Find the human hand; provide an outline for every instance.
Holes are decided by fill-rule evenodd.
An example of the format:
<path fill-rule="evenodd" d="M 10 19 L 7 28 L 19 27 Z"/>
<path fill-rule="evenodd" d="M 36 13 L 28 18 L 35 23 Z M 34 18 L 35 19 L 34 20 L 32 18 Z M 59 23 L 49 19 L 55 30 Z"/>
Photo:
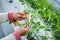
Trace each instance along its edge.
<path fill-rule="evenodd" d="M 20 28 L 16 30 L 19 32 L 20 36 L 22 36 L 26 35 L 29 31 L 29 25 L 25 25 L 24 27 L 20 27 Z"/>
<path fill-rule="evenodd" d="M 13 12 L 13 19 L 16 20 L 24 20 L 27 16 L 28 15 L 20 12 Z"/>
<path fill-rule="evenodd" d="M 13 16 L 12 14 L 14 20 L 16 20 L 16 21 L 12 23 L 15 25 L 15 27 L 18 22 L 18 19 L 20 21 L 25 19 L 26 17 L 27 19 L 27 14 L 26 14 L 19 12 L 13 12 Z"/>

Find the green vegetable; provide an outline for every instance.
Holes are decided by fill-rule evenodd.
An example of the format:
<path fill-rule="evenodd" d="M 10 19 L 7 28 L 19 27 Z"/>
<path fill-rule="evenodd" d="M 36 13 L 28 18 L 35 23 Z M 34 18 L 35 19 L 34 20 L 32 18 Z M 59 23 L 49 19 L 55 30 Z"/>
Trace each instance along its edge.
<path fill-rule="evenodd" d="M 52 40 L 53 40 L 57 39 L 56 40 L 60 39 L 60 10 L 55 9 L 52 5 L 53 4 L 50 4 L 46 1 L 48 0 L 42 0 L 44 1 L 40 0 L 24 0 L 28 7 L 28 3 L 32 9 L 33 8 L 32 12 L 28 11 L 29 12 L 25 11 L 25 13 L 29 14 L 28 13 L 32 14 L 31 15 L 30 23 L 29 23 L 31 27 L 31 30 L 30 31 L 32 31 L 31 35 L 30 32 L 28 33 L 29 35 L 27 36 L 33 35 L 35 33 L 32 32 L 36 31 L 39 31 L 40 29 L 44 29 L 46 33 L 48 30 L 49 32 L 52 31 L 52 37 L 53 35 Z M 39 39 L 39 36 L 35 36 L 35 35 L 33 37 L 38 39 L 35 40 L 39 40 L 41 38 L 42 40 L 45 39 L 47 40 L 50 39 L 48 36 L 47 32 L 45 36 L 40 36 L 40 37 Z M 39 25 L 40 21 L 39 22 L 39 23 L 35 21 L 39 21 L 37 20 L 39 19 L 40 20 L 44 20 L 43 21 L 45 25 L 46 26 L 42 25 L 42 27 L 40 23 Z M 35 18 L 39 18 L 37 19 Z M 27 8 L 27 10 L 28 10 L 28 9 Z M 37 34 L 36 33 L 36 35 L 37 35 Z M 47 36 L 46 37 L 46 35 L 47 35 Z M 32 37 L 33 36 L 31 36 L 31 37 Z"/>
<path fill-rule="evenodd" d="M 17 26 L 23 26 L 25 24 L 23 24 L 19 22 L 18 21 Z"/>

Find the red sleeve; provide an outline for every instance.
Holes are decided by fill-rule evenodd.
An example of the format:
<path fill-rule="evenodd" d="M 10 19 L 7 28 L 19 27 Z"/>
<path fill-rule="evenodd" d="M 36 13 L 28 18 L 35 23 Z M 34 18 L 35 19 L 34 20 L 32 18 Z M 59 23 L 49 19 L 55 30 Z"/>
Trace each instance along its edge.
<path fill-rule="evenodd" d="M 18 31 L 16 31 L 12 34 L 15 36 L 16 40 L 21 40 L 21 39 L 20 35 Z"/>
<path fill-rule="evenodd" d="M 11 12 L 8 13 L 8 18 L 10 22 L 12 22 L 17 21 L 13 19 L 13 13 Z M 21 39 L 20 35 L 18 31 L 16 31 L 12 34 L 15 36 L 16 40 L 21 40 Z"/>
<path fill-rule="evenodd" d="M 8 20 L 11 22 L 17 21 L 13 19 L 13 14 L 14 13 L 10 12 L 8 14 Z"/>

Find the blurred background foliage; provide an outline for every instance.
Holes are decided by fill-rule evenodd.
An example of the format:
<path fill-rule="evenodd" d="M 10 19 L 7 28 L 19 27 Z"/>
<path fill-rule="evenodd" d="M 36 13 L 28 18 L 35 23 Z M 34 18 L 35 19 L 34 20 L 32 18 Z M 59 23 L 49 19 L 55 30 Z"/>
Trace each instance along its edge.
<path fill-rule="evenodd" d="M 22 4 L 23 5 L 27 4 L 25 5 L 29 7 L 23 11 L 25 12 L 23 13 L 26 13 L 30 15 L 30 23 L 29 21 L 30 27 L 30 31 L 27 35 L 27 38 L 32 38 L 32 40 L 41 40 L 39 39 L 44 40 L 50 40 L 48 39 L 55 40 L 59 40 L 60 38 L 60 9 L 55 8 L 54 9 L 53 4 L 50 4 L 46 1 L 48 0 L 19 0 Z M 45 33 L 45 35 L 41 36 L 42 35 L 37 35 L 37 34 L 41 28 L 42 29 L 43 29 Z M 48 32 L 50 32 L 52 36 L 53 37 L 49 37 Z M 41 24 L 41 22 L 42 22 L 42 23 Z M 43 24 L 43 25 L 42 26 L 42 24 Z"/>

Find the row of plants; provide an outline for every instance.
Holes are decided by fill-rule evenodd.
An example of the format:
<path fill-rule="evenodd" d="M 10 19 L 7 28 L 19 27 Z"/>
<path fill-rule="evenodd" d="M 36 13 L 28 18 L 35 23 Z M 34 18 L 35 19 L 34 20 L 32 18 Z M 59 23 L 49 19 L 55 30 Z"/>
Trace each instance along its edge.
<path fill-rule="evenodd" d="M 27 34 L 27 38 L 28 40 L 48 40 L 51 39 L 51 40 L 59 40 L 60 39 L 60 10 L 58 10 L 53 7 L 52 4 L 50 4 L 47 2 L 48 0 L 19 0 L 22 3 L 22 5 L 25 5 L 26 3 L 27 9 L 24 10 L 24 13 L 26 13 L 30 15 L 30 21 L 29 21 L 29 25 L 30 25 L 30 32 Z M 45 35 L 42 36 L 41 35 L 37 35 L 38 34 L 40 29 L 43 29 L 45 33 Z M 52 36 L 51 37 L 48 34 L 49 31 Z M 41 24 L 42 21 L 43 25 Z M 55 9 L 55 10 L 54 9 Z"/>

